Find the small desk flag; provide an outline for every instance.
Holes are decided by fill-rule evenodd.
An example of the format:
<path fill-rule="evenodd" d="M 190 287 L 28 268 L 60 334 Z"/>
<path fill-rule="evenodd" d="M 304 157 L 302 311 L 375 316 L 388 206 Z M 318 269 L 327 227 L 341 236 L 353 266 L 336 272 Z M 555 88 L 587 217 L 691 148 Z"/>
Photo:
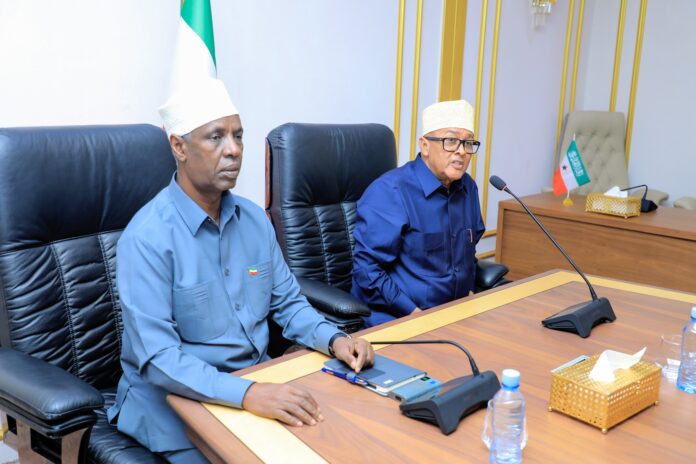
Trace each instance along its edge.
<path fill-rule="evenodd" d="M 565 155 L 561 158 L 558 170 L 556 172 L 553 179 L 553 188 L 555 195 L 560 195 L 591 181 L 585 168 L 578 150 L 576 144 L 575 140 L 572 140 Z"/>

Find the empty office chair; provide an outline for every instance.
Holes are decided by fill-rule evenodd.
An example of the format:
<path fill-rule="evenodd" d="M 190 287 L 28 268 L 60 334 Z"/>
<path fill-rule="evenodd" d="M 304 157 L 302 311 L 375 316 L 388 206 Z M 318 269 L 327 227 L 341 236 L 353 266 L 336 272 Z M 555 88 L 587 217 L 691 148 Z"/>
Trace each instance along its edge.
<path fill-rule="evenodd" d="M 622 188 L 639 184 L 645 184 L 650 185 L 650 179 L 633 179 L 629 181 L 625 155 L 625 145 L 626 127 L 624 114 L 619 112 L 595 111 L 575 111 L 567 114 L 564 121 L 563 130 L 559 150 L 559 157 L 565 154 L 574 136 L 577 146 L 590 179 L 589 183 L 579 187 L 571 192 L 585 195 L 592 192 L 604 192 L 616 184 Z M 648 192 L 647 198 L 658 203 L 667 199 L 669 194 L 650 188 Z M 633 196 L 642 195 L 642 190 L 628 192 Z"/>
<path fill-rule="evenodd" d="M 674 207 L 692 210 L 696 211 L 696 198 L 687 196 L 678 198 L 674 203 Z"/>
<path fill-rule="evenodd" d="M 0 410 L 7 414 L 10 427 L 9 441 L 17 442 L 21 462 L 32 462 L 32 448 L 54 462 L 65 462 L 116 463 L 158 463 L 164 461 L 107 423 L 105 409 L 113 404 L 116 386 L 120 377 L 121 311 L 114 279 L 116 243 L 133 214 L 170 181 L 175 165 L 165 134 L 160 128 L 148 125 L 61 127 L 0 129 L 0 345 Z"/>
<path fill-rule="evenodd" d="M 385 172 L 396 167 L 396 152 L 394 135 L 388 127 L 377 124 L 363 124 L 345 125 L 288 123 L 275 128 L 268 134 L 266 148 L 266 206 L 288 265 L 298 279 L 303 293 L 314 306 L 322 310 L 347 333 L 362 327 L 362 316 L 369 316 L 369 308 L 350 294 L 356 203 L 370 183 Z M 503 277 L 507 270 L 504 265 L 488 262 L 479 262 L 477 273 L 477 290 L 485 290 L 508 282 Z"/>

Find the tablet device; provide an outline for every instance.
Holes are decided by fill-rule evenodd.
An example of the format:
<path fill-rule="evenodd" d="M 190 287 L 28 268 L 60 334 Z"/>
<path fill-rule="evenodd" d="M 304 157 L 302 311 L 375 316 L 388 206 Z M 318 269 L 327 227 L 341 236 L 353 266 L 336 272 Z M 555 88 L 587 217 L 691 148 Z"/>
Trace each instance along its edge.
<path fill-rule="evenodd" d="M 367 381 L 366 388 L 387 397 L 390 391 L 414 380 L 420 379 L 425 376 L 425 372 L 407 365 L 376 354 L 374 365 L 371 367 L 360 371 L 357 378 Z M 333 359 L 323 364 L 328 369 L 343 374 L 349 374 L 353 372 L 349 366 L 337 359 Z"/>

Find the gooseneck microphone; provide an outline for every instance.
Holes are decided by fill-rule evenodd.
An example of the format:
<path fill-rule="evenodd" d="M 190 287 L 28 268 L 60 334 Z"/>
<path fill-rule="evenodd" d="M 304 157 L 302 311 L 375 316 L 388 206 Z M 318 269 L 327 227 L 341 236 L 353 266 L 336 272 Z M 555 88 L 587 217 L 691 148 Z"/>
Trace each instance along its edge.
<path fill-rule="evenodd" d="M 645 183 L 644 184 L 638 185 L 621 189 L 621 191 L 628 191 L 633 190 L 639 188 L 643 188 L 645 189 L 641 199 L 641 205 L 640 212 L 649 212 L 653 211 L 657 209 L 657 204 L 651 200 L 647 200 L 648 187 Z"/>
<path fill-rule="evenodd" d="M 496 375 L 491 371 L 480 372 L 470 352 L 460 344 L 449 340 L 406 340 L 402 341 L 372 341 L 371 345 L 383 345 L 402 344 L 406 345 L 427 344 L 448 344 L 458 348 L 466 353 L 472 370 L 472 375 L 455 378 L 442 384 L 437 390 L 401 403 L 399 408 L 403 414 L 409 417 L 437 425 L 443 434 L 449 435 L 456 430 L 462 418 L 486 406 L 488 402 L 500 388 L 500 384 Z"/>
<path fill-rule="evenodd" d="M 575 305 L 545 319 L 541 322 L 545 327 L 557 330 L 569 331 L 578 334 L 584 338 L 588 337 L 593 327 L 603 322 L 614 321 L 616 317 L 610 303 L 606 297 L 598 298 L 595 290 L 585 275 L 556 240 L 552 236 L 539 220 L 529 209 L 526 204 L 509 189 L 504 181 L 494 174 L 490 179 L 490 183 L 498 190 L 507 192 L 519 203 L 571 265 L 586 283 L 592 297 L 592 301 Z"/>

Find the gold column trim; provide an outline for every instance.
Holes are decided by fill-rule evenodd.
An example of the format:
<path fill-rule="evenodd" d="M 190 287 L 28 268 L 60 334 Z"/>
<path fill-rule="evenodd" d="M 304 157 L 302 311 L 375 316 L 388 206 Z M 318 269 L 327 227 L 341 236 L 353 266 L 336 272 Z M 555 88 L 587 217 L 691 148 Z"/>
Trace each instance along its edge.
<path fill-rule="evenodd" d="M 485 157 L 483 191 L 483 195 L 482 216 L 485 224 L 487 216 L 487 205 L 489 185 L 488 179 L 490 167 L 490 155 L 492 143 L 493 118 L 494 112 L 495 89 L 498 49 L 499 41 L 500 23 L 502 0 L 496 0 L 495 20 L 494 25 L 490 75 L 489 90 L 487 128 L 485 143 L 486 150 Z"/>
<path fill-rule="evenodd" d="M 467 0 L 445 0 L 443 8 L 442 33 L 442 47 L 440 67 L 439 101 L 457 100 L 461 97 L 463 62 L 467 6 Z"/>
<path fill-rule="evenodd" d="M 415 42 L 414 65 L 411 110 L 411 140 L 409 160 L 413 160 L 415 157 L 416 135 L 417 126 L 419 87 L 420 61 L 420 56 L 422 25 L 423 0 L 418 0 L 417 7 L 416 33 Z"/>
<path fill-rule="evenodd" d="M 495 250 L 491 250 L 489 251 L 476 254 L 476 258 L 479 259 L 486 259 L 495 256 Z"/>
<path fill-rule="evenodd" d="M 638 22 L 638 28 L 636 34 L 636 42 L 634 54 L 633 69 L 631 83 L 629 103 L 627 119 L 626 144 L 626 162 L 627 168 L 629 163 L 631 142 L 632 130 L 635 106 L 635 97 L 637 89 L 638 79 L 642 49 L 642 44 L 643 40 L 645 20 L 647 12 L 647 4 L 648 0 L 641 0 L 639 17 Z"/>
<path fill-rule="evenodd" d="M 610 97 L 609 111 L 613 112 L 616 111 L 616 103 L 620 70 L 620 65 L 624 30 L 625 26 L 626 4 L 627 4 L 626 0 L 621 0 L 617 27 L 617 31 L 614 62 L 612 82 Z"/>
<path fill-rule="evenodd" d="M 393 130 L 395 138 L 397 162 L 398 165 L 399 142 L 400 138 L 401 110 L 402 77 L 403 59 L 404 37 L 405 7 L 406 0 L 400 0 L 399 3 L 398 24 L 397 39 L 396 66 L 395 98 L 394 111 L 394 125 Z"/>
<path fill-rule="evenodd" d="M 585 0 L 580 0 L 577 27 L 573 60 L 573 68 L 571 80 L 571 86 L 569 100 L 569 112 L 573 111 L 575 107 L 575 96 L 580 50 L 584 17 Z"/>
<path fill-rule="evenodd" d="M 573 24 L 573 17 L 575 0 L 570 0 L 569 2 L 566 33 L 564 51 L 563 66 L 561 80 L 561 88 L 560 92 L 556 140 L 554 153 L 553 172 L 555 172 L 558 161 L 557 158 L 557 154 L 561 147 L 559 147 L 560 136 L 565 107 L 565 96 L 567 84 L 567 77 L 570 46 Z"/>
<path fill-rule="evenodd" d="M 487 16 L 488 0 L 483 0 L 481 13 L 478 58 L 477 69 L 476 92 L 474 106 L 475 106 L 474 133 L 475 137 L 480 137 L 479 133 L 481 105 L 482 82 L 484 58 L 487 20 Z M 476 180 L 477 161 L 478 157 L 473 155 L 471 162 L 471 177 Z"/>

